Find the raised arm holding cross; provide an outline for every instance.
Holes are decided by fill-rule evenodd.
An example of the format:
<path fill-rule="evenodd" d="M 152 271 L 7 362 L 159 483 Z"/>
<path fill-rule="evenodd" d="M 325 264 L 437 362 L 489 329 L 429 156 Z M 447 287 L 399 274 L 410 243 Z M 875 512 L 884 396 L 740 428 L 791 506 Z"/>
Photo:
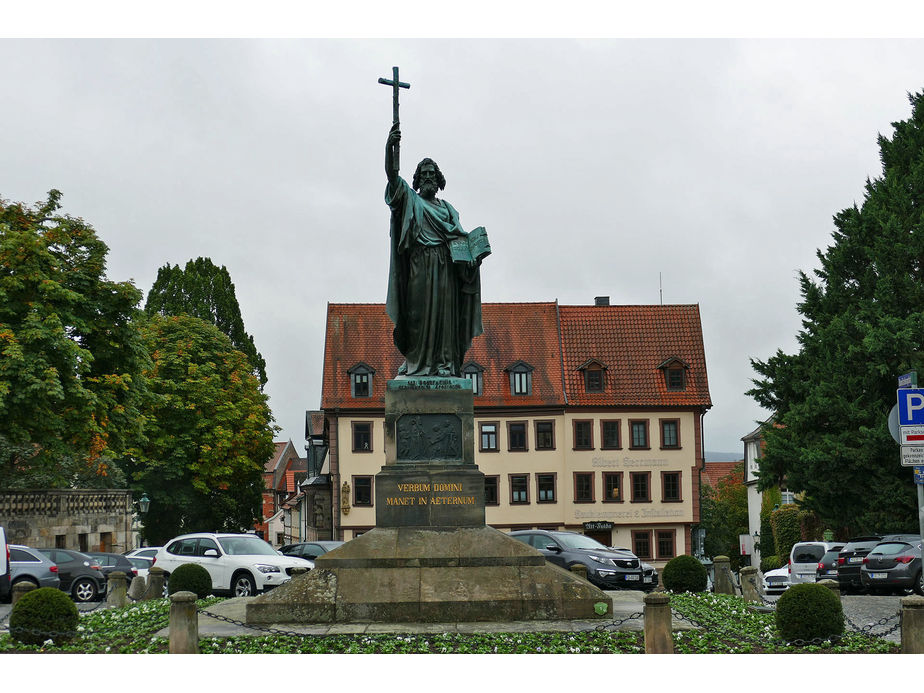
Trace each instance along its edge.
<path fill-rule="evenodd" d="M 393 125 L 389 138 L 386 153 L 386 172 L 391 182 L 392 176 L 398 173 L 400 166 L 399 160 L 400 152 L 399 101 L 399 88 L 409 89 L 411 84 L 399 81 L 399 67 L 393 66 L 393 79 L 379 78 L 377 82 L 393 87 Z"/>

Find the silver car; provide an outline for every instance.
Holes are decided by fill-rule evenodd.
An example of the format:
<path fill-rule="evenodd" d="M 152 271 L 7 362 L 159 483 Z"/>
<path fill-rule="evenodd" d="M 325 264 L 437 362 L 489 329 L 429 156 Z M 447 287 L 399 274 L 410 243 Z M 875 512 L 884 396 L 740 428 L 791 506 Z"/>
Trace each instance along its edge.
<path fill-rule="evenodd" d="M 60 588 L 60 579 L 58 575 L 58 566 L 46 556 L 37 550 L 21 545 L 10 545 L 11 581 L 13 585 L 24 582 L 30 583 L 37 587 L 51 587 L 56 589 Z"/>
<path fill-rule="evenodd" d="M 833 549 L 837 544 L 831 542 L 817 541 L 797 542 L 792 548 L 789 561 L 789 576 L 791 584 L 807 583 L 814 583 L 816 580 L 817 566 L 827 552 Z"/>

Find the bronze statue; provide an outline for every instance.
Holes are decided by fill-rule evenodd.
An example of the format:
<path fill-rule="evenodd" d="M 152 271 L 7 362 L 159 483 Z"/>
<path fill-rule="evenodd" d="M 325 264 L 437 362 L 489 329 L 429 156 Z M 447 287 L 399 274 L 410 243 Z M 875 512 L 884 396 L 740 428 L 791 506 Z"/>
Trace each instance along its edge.
<path fill-rule="evenodd" d="M 473 338 L 483 333 L 480 292 L 480 264 L 490 250 L 485 232 L 481 226 L 468 235 L 461 227 L 457 211 L 447 201 L 437 198 L 437 192 L 445 188 L 445 179 L 435 162 L 428 158 L 419 163 L 410 186 L 399 174 L 398 160 L 401 135 L 397 115 L 397 95 L 399 83 L 396 68 L 394 82 L 378 80 L 394 87 L 395 101 L 394 122 L 386 142 L 385 167 L 388 182 L 384 199 L 391 209 L 391 258 L 387 302 L 387 311 L 395 326 L 393 334 L 395 344 L 406 360 L 399 369 L 398 376 L 460 376 L 464 356 Z"/>

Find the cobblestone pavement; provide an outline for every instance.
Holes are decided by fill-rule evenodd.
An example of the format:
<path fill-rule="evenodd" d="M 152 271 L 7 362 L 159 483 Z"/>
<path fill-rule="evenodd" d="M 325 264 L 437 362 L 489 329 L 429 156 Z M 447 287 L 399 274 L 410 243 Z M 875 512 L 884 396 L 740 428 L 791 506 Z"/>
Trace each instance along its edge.
<path fill-rule="evenodd" d="M 901 610 L 901 600 L 905 595 L 873 595 L 851 594 L 842 596 L 841 600 L 848 629 L 852 630 L 861 629 L 871 625 L 870 634 L 876 636 L 892 628 L 896 622 L 893 617 Z M 891 642 L 900 643 L 901 637 L 899 629 L 891 633 L 880 637 Z M 780 596 L 768 596 L 766 601 L 775 602 Z M 888 624 L 878 625 L 883 619 L 889 619 Z"/>

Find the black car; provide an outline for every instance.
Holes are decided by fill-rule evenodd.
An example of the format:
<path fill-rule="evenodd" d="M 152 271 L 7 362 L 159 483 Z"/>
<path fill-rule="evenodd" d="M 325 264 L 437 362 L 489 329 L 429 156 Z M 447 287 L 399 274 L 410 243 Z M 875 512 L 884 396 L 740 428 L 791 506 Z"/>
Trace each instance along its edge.
<path fill-rule="evenodd" d="M 842 545 L 835 545 L 825 553 L 817 564 L 815 582 L 822 580 L 838 580 L 838 560 L 840 551 L 844 549 Z"/>
<path fill-rule="evenodd" d="M 125 573 L 129 581 L 138 574 L 137 569 L 126 556 L 119 554 L 99 552 L 88 552 L 85 554 L 97 560 L 101 567 L 102 572 L 108 581 L 108 576 L 112 573 L 118 571 Z"/>
<path fill-rule="evenodd" d="M 866 589 L 861 580 L 861 567 L 864 559 L 880 542 L 897 540 L 901 541 L 910 540 L 918 535 L 906 534 L 890 534 L 888 535 L 874 535 L 852 538 L 844 546 L 838 556 L 837 578 L 841 592 L 845 594 L 850 592 Z"/>
<path fill-rule="evenodd" d="M 864 558 L 876 545 L 882 541 L 883 537 L 878 535 L 851 538 L 839 553 L 837 563 L 837 578 L 841 592 L 846 594 L 852 591 L 861 589 L 860 569 Z"/>
<path fill-rule="evenodd" d="M 88 555 L 76 551 L 61 549 L 37 549 L 42 553 L 57 564 L 60 581 L 60 589 L 70 594 L 74 600 L 80 602 L 99 601 L 106 594 L 106 581 L 99 563 Z"/>
<path fill-rule="evenodd" d="M 317 541 L 313 542 L 305 542 L 286 545 L 280 548 L 280 552 L 285 555 L 309 560 L 313 560 L 323 554 L 342 546 L 346 542 L 340 541 Z"/>
<path fill-rule="evenodd" d="M 643 570 L 639 558 L 629 550 L 610 548 L 583 534 L 565 531 L 527 530 L 510 531 L 510 536 L 537 549 L 550 562 L 568 570 L 578 563 L 586 567 L 588 580 L 598 588 L 607 590 L 620 589 L 643 589 Z"/>

